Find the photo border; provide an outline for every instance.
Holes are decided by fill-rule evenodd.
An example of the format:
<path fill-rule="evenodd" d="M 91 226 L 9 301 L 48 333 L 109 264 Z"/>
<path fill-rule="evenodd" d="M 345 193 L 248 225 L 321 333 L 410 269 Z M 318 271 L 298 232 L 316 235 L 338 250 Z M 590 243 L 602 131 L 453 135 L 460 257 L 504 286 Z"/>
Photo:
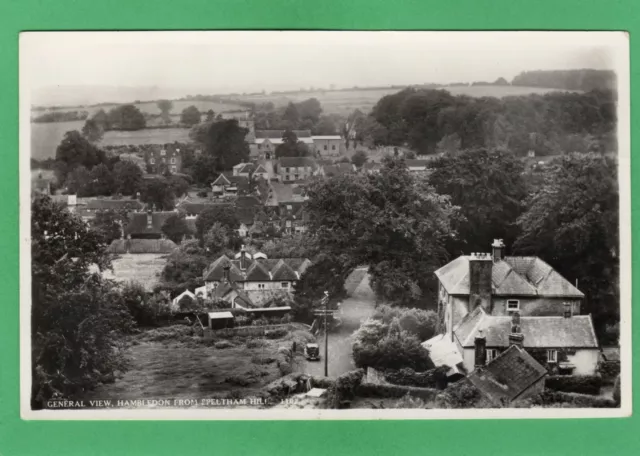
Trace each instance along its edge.
<path fill-rule="evenodd" d="M 348 4 L 333 0 L 314 5 L 269 1 L 253 4 L 246 2 L 227 3 L 207 1 L 187 1 L 179 4 L 164 2 L 143 7 L 139 4 L 110 1 L 86 4 L 62 0 L 43 9 L 40 2 L 26 0 L 9 6 L 2 19 L 0 54 L 6 67 L 0 78 L 0 99 L 8 100 L 0 114 L 0 138 L 8 153 L 0 173 L 0 189 L 6 196 L 5 216 L 0 223 L 4 236 L 0 237 L 0 278 L 5 293 L 0 335 L 4 347 L 0 372 L 0 454 L 85 453 L 88 449 L 98 454 L 129 453 L 171 454 L 197 451 L 208 452 L 214 448 L 223 454 L 265 454 L 289 452 L 322 453 L 330 446 L 341 453 L 360 454 L 364 453 L 438 451 L 493 454 L 501 452 L 532 453 L 542 444 L 548 454 L 635 453 L 639 446 L 636 417 L 613 420 L 522 420 L 501 422 L 499 432 L 492 420 L 472 421 L 270 422 L 233 421 L 174 423 L 146 422 L 26 422 L 19 419 L 18 386 L 18 238 L 17 195 L 18 106 L 17 99 L 17 33 L 23 30 L 66 29 L 283 29 L 390 29 L 405 30 L 428 29 L 503 29 L 600 29 L 638 31 L 638 19 L 632 14 L 634 2 L 626 0 L 610 3 L 598 0 L 590 2 L 542 0 L 533 5 L 510 1 L 468 2 L 353 1 Z M 632 199 L 633 228 L 638 227 L 638 203 Z M 631 170 L 638 172 L 638 160 L 631 157 Z M 632 108 L 635 113 L 640 100 L 634 95 Z M 632 244 L 633 259 L 638 259 L 638 249 Z M 632 62 L 638 57 L 631 42 Z"/>

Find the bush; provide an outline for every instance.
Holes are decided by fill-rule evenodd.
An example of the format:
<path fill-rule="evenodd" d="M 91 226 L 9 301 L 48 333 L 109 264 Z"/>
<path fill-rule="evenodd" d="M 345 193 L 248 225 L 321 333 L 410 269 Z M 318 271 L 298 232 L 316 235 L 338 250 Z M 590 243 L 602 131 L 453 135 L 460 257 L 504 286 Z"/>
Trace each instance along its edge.
<path fill-rule="evenodd" d="M 278 329 L 269 330 L 265 331 L 265 337 L 269 339 L 278 339 L 284 337 L 288 334 L 287 330 L 283 328 L 276 328 Z"/>
<path fill-rule="evenodd" d="M 386 305 L 382 305 L 377 308 L 373 318 L 381 321 L 386 324 L 390 324 L 393 320 L 397 319 L 401 328 L 417 337 L 421 342 L 434 336 L 437 322 L 437 316 L 435 312 L 414 308 L 393 307 Z"/>
<path fill-rule="evenodd" d="M 550 376 L 545 379 L 545 389 L 553 391 L 568 392 L 592 395 L 599 395 L 601 387 L 603 383 L 602 377 L 598 376 Z"/>
<path fill-rule="evenodd" d="M 574 393 L 570 393 L 555 391 L 546 391 L 531 398 L 531 403 L 535 406 L 542 406 L 546 407 L 553 406 L 558 406 L 570 408 L 613 408 L 617 406 L 614 400 L 602 397 Z"/>
<path fill-rule="evenodd" d="M 251 358 L 251 362 L 255 364 L 262 365 L 270 364 L 276 361 L 276 359 L 272 357 L 255 355 Z"/>
<path fill-rule="evenodd" d="M 385 384 L 362 383 L 357 390 L 357 395 L 363 397 L 388 398 L 401 398 L 409 394 L 414 397 L 417 397 L 427 401 L 433 401 L 436 397 L 438 393 L 438 390 L 430 388 L 422 388 L 409 386 Z"/>
<path fill-rule="evenodd" d="M 342 375 L 337 378 L 335 384 L 330 387 L 327 393 L 327 405 L 329 408 L 336 409 L 347 408 L 350 401 L 355 398 L 357 389 L 361 384 L 364 377 L 364 369 L 359 369 L 354 371 L 348 372 Z"/>
<path fill-rule="evenodd" d="M 279 360 L 278 363 L 278 368 L 282 376 L 287 375 L 292 373 L 293 369 L 291 363 L 285 360 Z"/>
<path fill-rule="evenodd" d="M 598 373 L 602 376 L 604 380 L 608 380 L 610 381 L 615 379 L 620 373 L 620 361 L 601 361 L 598 366 Z"/>
<path fill-rule="evenodd" d="M 214 347 L 217 349 L 224 349 L 234 347 L 234 344 L 227 340 L 220 340 L 222 341 L 215 342 Z"/>
<path fill-rule="evenodd" d="M 448 367 L 442 366 L 437 368 L 422 372 L 417 372 L 410 368 L 402 368 L 398 370 L 388 370 L 384 372 L 384 377 L 386 381 L 394 384 L 420 387 L 444 389 L 446 387 Z"/>
<path fill-rule="evenodd" d="M 258 348 L 262 347 L 266 345 L 266 342 L 262 339 L 248 339 L 246 343 L 246 347 L 249 348 Z"/>
<path fill-rule="evenodd" d="M 472 408 L 477 406 L 482 400 L 482 394 L 475 386 L 468 381 L 462 380 L 448 386 L 445 390 L 436 397 L 437 408 Z"/>

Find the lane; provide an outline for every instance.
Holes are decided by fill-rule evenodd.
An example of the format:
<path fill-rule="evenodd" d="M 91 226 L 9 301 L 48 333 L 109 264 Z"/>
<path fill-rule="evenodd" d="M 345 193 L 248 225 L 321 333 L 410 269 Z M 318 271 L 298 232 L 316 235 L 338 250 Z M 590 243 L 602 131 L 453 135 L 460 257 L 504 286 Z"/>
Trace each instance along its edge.
<path fill-rule="evenodd" d="M 375 296 L 369 285 L 369 276 L 365 275 L 350 297 L 344 300 L 341 307 L 341 313 L 342 325 L 337 329 L 329 332 L 329 356 L 328 371 L 329 377 L 334 378 L 355 368 L 352 357 L 352 335 L 358 328 L 363 321 L 373 314 L 375 306 Z M 300 365 L 300 370 L 315 376 L 324 376 L 324 336 L 319 333 L 318 340 L 320 347 L 321 361 L 305 361 Z"/>

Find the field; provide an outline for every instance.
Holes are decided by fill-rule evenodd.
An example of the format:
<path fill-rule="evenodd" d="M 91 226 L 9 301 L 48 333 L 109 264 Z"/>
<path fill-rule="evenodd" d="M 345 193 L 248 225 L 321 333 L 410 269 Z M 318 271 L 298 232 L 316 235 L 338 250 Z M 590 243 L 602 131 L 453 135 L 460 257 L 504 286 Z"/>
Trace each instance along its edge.
<path fill-rule="evenodd" d="M 121 254 L 113 262 L 113 271 L 105 271 L 103 275 L 107 278 L 120 282 L 137 282 L 143 285 L 146 289 L 151 290 L 159 281 L 159 277 L 166 262 L 167 255 L 163 254 Z"/>
<path fill-rule="evenodd" d="M 176 141 L 181 142 L 189 142 L 189 129 L 179 128 L 167 128 L 165 129 L 146 129 L 134 131 L 107 131 L 98 146 L 117 145 L 163 144 Z M 31 123 L 31 157 L 37 159 L 54 158 L 57 148 L 67 131 L 83 129 L 84 121 L 75 121 L 71 122 L 39 123 Z"/>
<path fill-rule="evenodd" d="M 235 110 L 242 109 L 239 105 L 209 101 L 197 101 L 173 101 L 173 107 L 171 113 L 178 116 L 186 107 L 195 105 L 202 113 L 211 109 L 216 113 Z M 101 109 L 108 111 L 118 104 L 109 104 L 105 105 L 88 107 L 63 107 L 38 111 L 32 111 L 31 116 L 35 117 L 47 112 L 88 111 L 90 116 L 94 113 Z M 134 103 L 141 111 L 151 114 L 161 114 L 155 101 Z"/>
<path fill-rule="evenodd" d="M 289 347 L 294 339 L 298 340 L 300 331 L 295 331 L 275 340 L 236 336 L 228 339 L 206 340 L 194 335 L 191 327 L 180 325 L 148 330 L 132 338 L 132 345 L 127 354 L 130 360 L 130 369 L 124 373 L 116 373 L 115 383 L 102 385 L 81 399 L 88 400 L 119 400 L 162 399 L 199 401 L 197 405 L 207 406 L 201 400 L 227 397 L 231 394 L 240 397 L 252 396 L 270 382 L 282 376 L 278 363 L 282 356 L 277 350 L 283 346 Z M 293 368 L 298 364 L 294 361 Z M 306 337 L 312 337 L 306 332 Z"/>
<path fill-rule="evenodd" d="M 314 97 L 319 100 L 325 113 L 331 113 L 347 115 L 357 108 L 364 112 L 370 111 L 380 98 L 386 95 L 396 93 L 402 89 L 388 89 L 356 90 L 317 92 L 303 92 L 294 94 L 278 95 L 263 95 L 237 97 L 242 100 L 261 103 L 272 102 L 277 106 L 283 106 L 291 102 L 297 102 Z M 441 87 L 454 95 L 465 95 L 475 97 L 491 96 L 496 97 L 502 97 L 516 95 L 525 95 L 535 93 L 545 93 L 557 90 L 553 89 L 513 86 L 453 86 L 451 87 Z"/>

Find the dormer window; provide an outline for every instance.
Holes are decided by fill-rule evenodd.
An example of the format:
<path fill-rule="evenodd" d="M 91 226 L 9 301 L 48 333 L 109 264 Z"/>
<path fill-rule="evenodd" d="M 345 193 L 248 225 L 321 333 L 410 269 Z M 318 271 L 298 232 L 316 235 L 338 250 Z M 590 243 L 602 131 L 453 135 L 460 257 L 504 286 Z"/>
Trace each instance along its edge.
<path fill-rule="evenodd" d="M 173 164 L 177 163 L 176 162 L 176 159 L 175 158 L 171 158 L 170 162 Z"/>
<path fill-rule="evenodd" d="M 150 161 L 151 164 L 155 164 L 155 159 L 153 158 L 151 158 Z"/>
<path fill-rule="evenodd" d="M 520 310 L 519 304 L 519 300 L 507 300 L 507 311 L 510 312 L 515 312 Z"/>
<path fill-rule="evenodd" d="M 165 156 L 166 154 L 166 150 L 162 149 L 164 150 L 161 150 L 160 154 L 162 155 L 160 156 Z"/>

